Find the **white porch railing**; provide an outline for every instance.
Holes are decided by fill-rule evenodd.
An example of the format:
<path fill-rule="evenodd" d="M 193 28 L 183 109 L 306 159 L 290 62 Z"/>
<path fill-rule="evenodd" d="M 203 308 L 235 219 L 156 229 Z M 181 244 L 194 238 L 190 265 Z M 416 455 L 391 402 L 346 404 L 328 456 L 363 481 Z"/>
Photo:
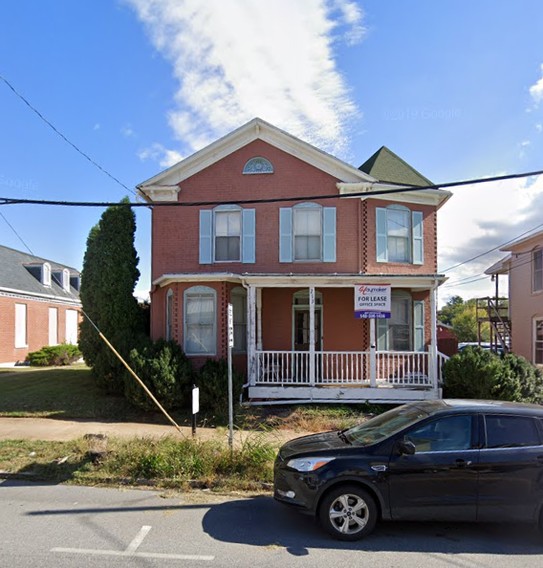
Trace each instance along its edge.
<path fill-rule="evenodd" d="M 255 385 L 349 385 L 371 386 L 370 352 L 315 352 L 315 367 L 313 381 L 310 375 L 310 353 L 299 351 L 256 351 L 256 375 L 250 382 Z M 404 352 L 380 351 L 375 354 L 376 386 L 389 386 L 430 388 L 434 386 L 429 352 Z M 441 367 L 445 356 L 438 354 L 438 381 L 441 377 Z"/>

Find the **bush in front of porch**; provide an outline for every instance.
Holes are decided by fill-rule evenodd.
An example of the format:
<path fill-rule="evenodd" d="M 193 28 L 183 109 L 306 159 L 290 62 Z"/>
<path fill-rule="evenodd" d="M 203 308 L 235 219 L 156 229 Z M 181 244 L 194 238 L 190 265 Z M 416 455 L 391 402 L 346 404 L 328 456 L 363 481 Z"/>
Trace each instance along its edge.
<path fill-rule="evenodd" d="M 543 404 L 543 375 L 539 369 L 520 356 L 513 354 L 508 354 L 502 357 L 480 347 L 475 346 L 466 348 L 460 353 L 450 358 L 443 366 L 444 388 L 444 397 L 449 398 L 492 399 Z"/>

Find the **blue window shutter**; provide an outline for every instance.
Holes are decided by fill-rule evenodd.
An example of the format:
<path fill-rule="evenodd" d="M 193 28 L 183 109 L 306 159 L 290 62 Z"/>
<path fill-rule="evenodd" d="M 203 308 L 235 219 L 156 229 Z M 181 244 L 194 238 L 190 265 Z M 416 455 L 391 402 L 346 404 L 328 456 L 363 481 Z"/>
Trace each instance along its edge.
<path fill-rule="evenodd" d="M 423 248 L 424 244 L 423 233 L 423 213 L 418 211 L 412 211 L 412 230 L 413 264 L 424 264 L 424 252 Z"/>
<path fill-rule="evenodd" d="M 212 216 L 213 214 L 211 210 L 200 210 L 200 224 L 199 231 L 200 229 L 199 242 L 199 260 L 200 264 L 212 264 L 212 232 L 213 234 L 212 225 Z"/>
<path fill-rule="evenodd" d="M 414 351 L 424 351 L 425 349 L 424 317 L 424 301 L 414 301 L 413 306 L 414 339 Z"/>
<path fill-rule="evenodd" d="M 255 209 L 242 209 L 242 263 L 255 263 L 255 242 L 256 238 Z"/>
<path fill-rule="evenodd" d="M 387 262 L 388 260 L 387 226 L 387 213 L 385 208 L 376 208 L 376 258 L 377 262 Z"/>
<path fill-rule="evenodd" d="M 336 262 L 336 207 L 323 207 L 323 262 Z"/>
<path fill-rule="evenodd" d="M 279 262 L 292 262 L 292 208 L 280 208 L 280 241 Z"/>
<path fill-rule="evenodd" d="M 377 346 L 378 351 L 388 351 L 388 319 L 375 319 L 376 326 Z"/>

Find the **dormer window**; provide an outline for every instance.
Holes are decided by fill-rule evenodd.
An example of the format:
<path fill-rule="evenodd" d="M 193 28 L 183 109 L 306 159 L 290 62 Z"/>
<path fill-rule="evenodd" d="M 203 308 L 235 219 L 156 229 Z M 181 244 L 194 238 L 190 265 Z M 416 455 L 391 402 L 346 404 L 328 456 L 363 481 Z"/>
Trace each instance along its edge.
<path fill-rule="evenodd" d="M 261 157 L 254 157 L 247 161 L 243 169 L 243 174 L 273 174 L 274 172 L 273 166 L 270 161 L 265 158 Z"/>
<path fill-rule="evenodd" d="M 62 287 L 65 291 L 69 292 L 70 290 L 70 274 L 68 269 L 63 269 L 62 274 Z"/>
<path fill-rule="evenodd" d="M 49 263 L 44 263 L 42 267 L 42 284 L 45 286 L 50 287 L 51 285 L 51 267 Z"/>

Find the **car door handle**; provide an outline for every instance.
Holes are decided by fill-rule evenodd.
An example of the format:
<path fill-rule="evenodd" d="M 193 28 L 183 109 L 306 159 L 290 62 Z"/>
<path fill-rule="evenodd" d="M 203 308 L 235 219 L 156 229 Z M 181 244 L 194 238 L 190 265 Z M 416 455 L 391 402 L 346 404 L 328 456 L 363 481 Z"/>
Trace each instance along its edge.
<path fill-rule="evenodd" d="M 473 461 L 461 459 L 457 459 L 456 461 L 455 459 L 456 466 L 459 468 L 463 468 L 471 465 Z"/>

